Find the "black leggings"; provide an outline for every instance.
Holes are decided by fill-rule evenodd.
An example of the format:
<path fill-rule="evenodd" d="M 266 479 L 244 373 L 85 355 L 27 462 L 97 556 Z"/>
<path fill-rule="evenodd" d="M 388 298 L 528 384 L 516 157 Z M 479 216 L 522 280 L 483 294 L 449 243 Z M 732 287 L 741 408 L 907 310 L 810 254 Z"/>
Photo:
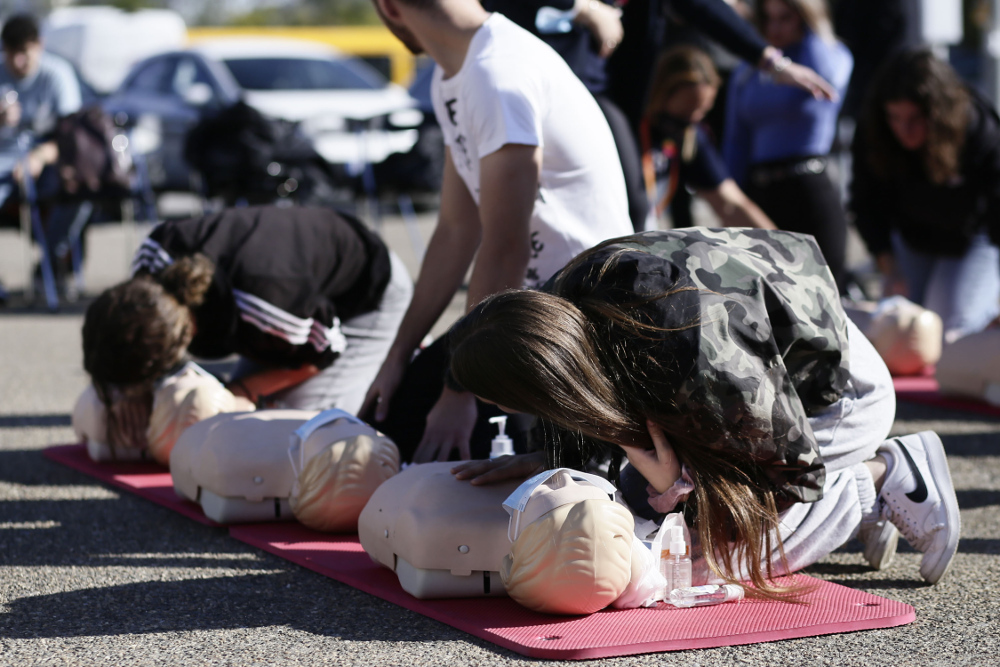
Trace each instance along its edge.
<path fill-rule="evenodd" d="M 421 351 L 408 367 L 401 383 L 391 401 L 387 419 L 382 422 L 373 422 L 371 414 L 358 415 L 391 438 L 398 447 L 402 462 L 410 462 L 417 447 L 422 439 L 428 414 L 438 400 L 444 387 L 444 375 L 449 363 L 447 336 L 441 336 L 432 345 Z M 471 439 L 470 448 L 473 459 L 489 458 L 492 438 L 499 432 L 497 426 L 489 423 L 489 418 L 505 414 L 494 405 L 486 404 L 477 400 L 478 417 Z M 515 453 L 526 453 L 528 444 L 528 435 L 536 420 L 533 416 L 517 414 L 508 416 L 506 432 L 513 440 Z"/>
<path fill-rule="evenodd" d="M 747 193 L 781 230 L 813 235 L 829 266 L 839 289 L 843 294 L 847 277 L 845 268 L 846 252 L 847 226 L 839 190 L 826 169 L 820 173 L 790 174 L 784 177 L 772 179 L 765 183 L 755 182 L 755 169 L 772 172 L 781 168 L 782 162 L 751 167 Z M 804 161 L 798 158 L 785 164 L 790 165 Z"/>
<path fill-rule="evenodd" d="M 604 114 L 612 133 L 617 149 L 622 168 L 628 201 L 629 215 L 634 231 L 643 231 L 649 206 L 643 180 L 641 160 L 637 141 L 626 116 L 610 99 L 602 94 L 596 94 L 595 98 Z"/>

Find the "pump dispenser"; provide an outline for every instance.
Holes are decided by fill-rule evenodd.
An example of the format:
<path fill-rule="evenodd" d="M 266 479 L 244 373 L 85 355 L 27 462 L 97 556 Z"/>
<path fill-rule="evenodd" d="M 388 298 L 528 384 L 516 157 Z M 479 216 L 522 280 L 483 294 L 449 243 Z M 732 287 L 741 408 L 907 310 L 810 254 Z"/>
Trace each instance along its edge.
<path fill-rule="evenodd" d="M 690 587 L 692 580 L 692 563 L 689 556 L 682 526 L 670 526 L 668 549 L 661 553 L 661 572 L 666 582 L 665 597 L 669 596 L 674 589 Z"/>
<path fill-rule="evenodd" d="M 491 441 L 491 447 L 490 460 L 501 456 L 514 454 L 513 443 L 512 439 L 505 434 L 507 416 L 497 416 L 489 419 L 490 423 L 498 424 L 499 434 Z"/>

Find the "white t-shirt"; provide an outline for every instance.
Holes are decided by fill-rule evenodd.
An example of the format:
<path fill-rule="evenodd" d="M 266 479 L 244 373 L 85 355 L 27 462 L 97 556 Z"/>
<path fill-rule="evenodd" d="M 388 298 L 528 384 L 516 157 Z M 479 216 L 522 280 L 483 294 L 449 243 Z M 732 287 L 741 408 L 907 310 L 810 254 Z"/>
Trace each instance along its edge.
<path fill-rule="evenodd" d="M 542 146 L 540 185 L 530 224 L 532 254 L 523 284 L 527 287 L 538 287 L 580 252 L 604 240 L 632 233 L 621 166 L 610 129 L 596 101 L 557 53 L 539 39 L 496 12 L 475 33 L 460 71 L 447 80 L 438 66 L 431 86 L 434 109 L 455 166 L 475 201 L 479 203 L 480 160 L 508 144 Z"/>

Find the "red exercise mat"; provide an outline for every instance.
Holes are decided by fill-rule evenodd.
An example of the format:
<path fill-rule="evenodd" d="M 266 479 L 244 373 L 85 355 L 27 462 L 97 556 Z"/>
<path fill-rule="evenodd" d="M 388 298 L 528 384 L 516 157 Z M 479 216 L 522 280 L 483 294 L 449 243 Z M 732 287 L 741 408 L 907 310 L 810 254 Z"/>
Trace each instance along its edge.
<path fill-rule="evenodd" d="M 273 523 L 231 527 L 230 536 L 341 582 L 526 656 L 553 659 L 589 659 L 645 653 L 736 645 L 897 626 L 912 622 L 916 616 L 912 606 L 799 574 L 795 578 L 818 587 L 806 597 L 808 605 L 748 601 L 684 610 L 662 604 L 652 609 L 607 610 L 583 617 L 551 616 L 530 611 L 507 598 L 419 600 L 402 590 L 394 573 L 372 561 L 363 550 L 356 535 L 337 536 L 316 532 L 297 524 Z"/>
<path fill-rule="evenodd" d="M 200 523 L 211 526 L 222 526 L 205 516 L 199 505 L 181 498 L 175 493 L 171 477 L 168 469 L 154 462 L 94 462 L 88 455 L 84 444 L 52 446 L 43 451 L 45 457 L 109 484 L 131 492 L 139 496 L 175 511 Z"/>
<path fill-rule="evenodd" d="M 932 376 L 923 375 L 910 377 L 894 377 L 893 381 L 896 394 L 898 400 L 930 405 L 947 409 L 984 414 L 995 416 L 1000 416 L 1000 407 L 976 399 L 941 395 L 938 381 Z"/>

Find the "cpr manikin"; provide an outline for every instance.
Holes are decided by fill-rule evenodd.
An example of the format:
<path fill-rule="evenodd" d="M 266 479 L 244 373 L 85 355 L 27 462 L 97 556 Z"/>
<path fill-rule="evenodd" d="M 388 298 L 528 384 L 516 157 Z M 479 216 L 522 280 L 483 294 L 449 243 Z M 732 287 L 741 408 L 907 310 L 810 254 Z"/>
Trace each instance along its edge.
<path fill-rule="evenodd" d="M 263 410 L 253 413 L 221 414 L 190 427 L 181 435 L 170 457 L 170 467 L 175 489 L 178 494 L 200 504 L 208 517 L 220 523 L 290 520 L 300 515 L 311 528 L 354 531 L 360 509 L 379 482 L 398 471 L 398 454 L 394 445 L 361 421 L 342 411 Z"/>
<path fill-rule="evenodd" d="M 989 329 L 963 337 L 945 346 L 941 358 L 936 367 L 936 375 L 941 393 L 970 397 L 986 401 L 994 405 L 1000 405 L 1000 329 Z"/>
<path fill-rule="evenodd" d="M 149 451 L 157 462 L 168 466 L 171 451 L 181 434 L 192 425 L 221 413 L 250 412 L 255 410 L 254 404 L 245 398 L 233 395 L 215 378 L 193 364 L 189 364 L 183 371 L 166 378 L 155 392 L 149 426 L 146 433 Z"/>
<path fill-rule="evenodd" d="M 170 451 L 180 434 L 190 425 L 222 412 L 242 412 L 255 410 L 252 403 L 229 392 L 212 376 L 194 364 L 187 364 L 178 372 L 164 379 L 154 391 L 152 409 L 144 443 L 126 446 L 109 442 L 107 430 L 107 410 L 93 386 L 89 385 L 80 396 L 74 408 L 73 425 L 76 436 L 86 443 L 89 455 L 94 461 L 154 459 L 165 466 L 168 462 Z"/>
<path fill-rule="evenodd" d="M 943 324 L 939 315 L 900 296 L 893 296 L 878 302 L 844 303 L 845 312 L 872 343 L 886 364 L 891 374 L 895 376 L 917 375 L 937 363 L 942 353 Z"/>
<path fill-rule="evenodd" d="M 405 591 L 419 598 L 494 596 L 507 594 L 531 609 L 551 613 L 576 614 L 590 613 L 621 600 L 624 606 L 638 606 L 652 602 L 659 584 L 653 555 L 633 536 L 634 521 L 628 509 L 612 500 L 614 488 L 602 479 L 563 469 L 547 472 L 520 484 L 510 481 L 492 485 L 474 486 L 450 473 L 453 463 L 413 465 L 382 485 L 372 497 L 359 518 L 359 538 L 367 553 L 376 561 L 395 571 Z"/>

